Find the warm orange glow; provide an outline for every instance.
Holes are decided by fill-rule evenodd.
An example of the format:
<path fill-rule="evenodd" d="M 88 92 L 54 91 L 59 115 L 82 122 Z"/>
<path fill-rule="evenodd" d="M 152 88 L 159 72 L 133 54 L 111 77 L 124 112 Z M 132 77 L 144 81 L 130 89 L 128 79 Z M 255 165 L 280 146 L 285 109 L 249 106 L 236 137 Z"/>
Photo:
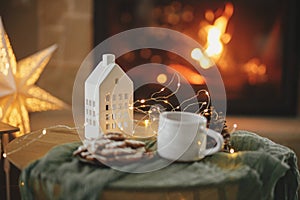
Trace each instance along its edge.
<path fill-rule="evenodd" d="M 228 44 L 229 43 L 231 39 L 231 35 L 226 33 L 222 35 L 221 38 L 221 39 L 224 44 Z"/>
<path fill-rule="evenodd" d="M 162 63 L 162 59 L 160 55 L 153 55 L 150 60 L 152 64 L 153 63 Z"/>
<path fill-rule="evenodd" d="M 214 26 L 219 29 L 220 33 L 223 34 L 225 33 L 227 27 L 228 21 L 229 19 L 227 17 L 223 16 L 220 17 L 215 20 Z"/>
<path fill-rule="evenodd" d="M 247 73 L 248 77 L 248 83 L 251 84 L 255 84 L 259 82 L 263 82 L 266 81 L 267 76 L 266 74 L 267 68 L 265 64 L 261 63 L 261 62 L 259 59 L 255 58 L 251 59 L 243 66 L 245 72 Z"/>
<path fill-rule="evenodd" d="M 225 9 L 222 15 L 216 19 L 215 20 L 213 25 L 209 25 L 205 28 L 207 31 L 207 38 L 206 49 L 205 51 L 209 57 L 210 57 L 215 61 L 217 61 L 221 56 L 224 48 L 224 44 L 225 44 L 229 43 L 231 36 L 230 34 L 226 33 L 227 25 L 228 27 L 228 22 L 233 13 L 233 6 L 230 2 L 225 5 Z"/>
<path fill-rule="evenodd" d="M 164 74 L 160 74 L 156 77 L 158 78 L 156 79 L 158 83 L 163 84 L 167 81 L 167 76 Z"/>
<path fill-rule="evenodd" d="M 169 14 L 167 18 L 168 23 L 169 23 L 173 25 L 175 25 L 179 23 L 180 19 L 179 15 L 175 14 Z"/>
<path fill-rule="evenodd" d="M 188 10 L 186 11 L 184 11 L 182 15 L 182 19 L 186 22 L 191 22 L 193 20 L 194 16 L 193 12 L 192 12 Z"/>
<path fill-rule="evenodd" d="M 209 28 L 207 39 L 207 47 L 205 51 L 209 57 L 215 58 L 213 57 L 219 58 L 219 57 L 223 50 L 223 45 L 220 39 L 222 34 L 219 28 L 213 26 Z"/>
<path fill-rule="evenodd" d="M 227 3 L 225 6 L 225 8 L 224 15 L 230 18 L 233 14 L 234 10 L 234 7 L 232 3 Z"/>
<path fill-rule="evenodd" d="M 195 60 L 199 62 L 200 66 L 204 69 L 207 69 L 214 65 L 214 64 L 210 59 L 210 58 L 206 56 L 206 55 L 201 52 L 203 51 L 198 48 L 194 48 L 196 49 L 193 49 L 191 53 L 191 57 Z"/>
<path fill-rule="evenodd" d="M 202 76 L 196 72 L 193 71 L 185 66 L 178 64 L 170 64 L 170 67 L 177 71 L 183 76 L 187 79 L 190 84 L 201 85 L 205 84 L 205 80 L 203 76 Z"/>
<path fill-rule="evenodd" d="M 204 45 L 205 49 L 204 48 L 205 54 L 210 58 L 205 57 L 201 50 L 193 49 L 191 53 L 192 58 L 198 61 L 203 68 L 207 69 L 213 66 L 211 61 L 209 61 L 209 58 L 215 62 L 219 60 L 222 55 L 224 51 L 224 44 L 228 44 L 231 39 L 231 35 L 228 33 L 226 33 L 228 22 L 232 15 L 234 10 L 232 3 L 226 3 L 223 13 L 215 13 L 209 9 L 205 13 L 205 18 L 207 21 L 200 22 L 201 29 L 199 31 L 199 37 L 206 38 L 206 44 Z"/>
<path fill-rule="evenodd" d="M 128 62 L 130 62 L 134 61 L 135 57 L 135 54 L 133 52 L 129 52 L 125 54 L 124 57 Z"/>
<path fill-rule="evenodd" d="M 145 59 L 149 59 L 151 57 L 152 53 L 150 49 L 142 49 L 140 52 L 140 56 Z"/>
<path fill-rule="evenodd" d="M 146 128 L 147 127 L 149 126 L 149 122 L 151 122 L 147 119 L 148 120 L 144 120 L 144 124 Z"/>
<path fill-rule="evenodd" d="M 228 22 L 232 15 L 234 11 L 234 7 L 231 3 L 227 3 L 223 12 L 220 16 L 216 18 L 217 14 L 208 9 L 205 13 L 205 18 L 208 22 L 200 22 L 200 24 L 204 25 L 199 31 L 199 37 L 206 37 L 205 52 L 207 56 L 216 62 L 220 59 L 224 50 L 224 44 L 228 44 L 231 39 L 231 35 L 228 33 L 226 33 Z M 194 49 L 191 53 L 192 58 L 196 60 L 200 63 L 203 68 L 208 68 L 212 66 L 211 62 L 208 62 L 209 59 L 203 55 L 203 53 L 198 50 Z"/>
<path fill-rule="evenodd" d="M 207 10 L 205 13 L 205 17 L 207 21 L 212 22 L 214 20 L 215 16 L 212 10 Z"/>

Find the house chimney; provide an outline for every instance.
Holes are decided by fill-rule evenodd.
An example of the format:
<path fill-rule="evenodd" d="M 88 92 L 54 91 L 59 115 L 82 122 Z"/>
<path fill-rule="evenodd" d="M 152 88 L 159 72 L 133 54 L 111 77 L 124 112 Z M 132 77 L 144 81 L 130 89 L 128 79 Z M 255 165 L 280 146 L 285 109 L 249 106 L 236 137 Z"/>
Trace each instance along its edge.
<path fill-rule="evenodd" d="M 110 64 L 116 63 L 115 62 L 115 55 L 113 54 L 103 54 L 102 61 L 103 59 L 103 64 L 106 66 Z"/>

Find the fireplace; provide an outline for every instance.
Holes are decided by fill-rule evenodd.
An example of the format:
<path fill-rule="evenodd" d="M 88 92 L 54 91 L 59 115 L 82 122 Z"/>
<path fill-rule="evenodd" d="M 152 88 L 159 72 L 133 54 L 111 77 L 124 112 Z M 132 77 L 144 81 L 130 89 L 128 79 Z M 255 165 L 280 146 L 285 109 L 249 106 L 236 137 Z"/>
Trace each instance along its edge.
<path fill-rule="evenodd" d="M 299 52 L 299 41 L 297 37 L 297 28 L 296 24 L 299 19 L 297 12 L 296 0 L 257 1 L 255 4 L 251 1 L 224 1 L 194 0 L 182 1 L 135 0 L 94 1 L 94 42 L 95 46 L 108 37 L 123 31 L 134 28 L 147 26 L 164 27 L 179 31 L 191 37 L 200 43 L 209 57 L 216 63 L 224 81 L 227 97 L 228 114 L 249 115 L 278 115 L 293 116 L 297 114 L 298 80 L 299 76 L 297 56 Z M 127 70 L 144 63 L 161 63 L 172 67 L 179 72 L 186 74 L 186 78 L 195 90 L 206 88 L 205 83 L 197 75 L 189 63 L 185 59 L 171 53 L 156 49 L 142 49 L 129 52 L 118 58 L 119 64 Z M 196 48 L 191 53 L 192 58 L 199 59 Z M 157 90 L 155 85 L 148 85 L 147 91 Z M 145 87 L 136 95 L 138 99 L 141 94 Z"/>

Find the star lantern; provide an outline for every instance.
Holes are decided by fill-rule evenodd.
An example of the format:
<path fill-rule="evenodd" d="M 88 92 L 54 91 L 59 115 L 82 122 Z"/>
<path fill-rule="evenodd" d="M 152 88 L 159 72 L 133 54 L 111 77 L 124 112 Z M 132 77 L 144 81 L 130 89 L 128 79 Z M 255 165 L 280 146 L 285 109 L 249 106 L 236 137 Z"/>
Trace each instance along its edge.
<path fill-rule="evenodd" d="M 0 39 L 1 37 L 0 46 L 0 120 L 20 128 L 20 131 L 15 136 L 17 137 L 29 132 L 30 130 L 29 112 L 33 112 L 42 111 L 63 109 L 69 106 L 39 87 L 35 85 L 55 49 L 56 49 L 56 45 L 51 46 L 17 62 L 7 35 L 5 32 L 2 21 L 0 16 Z"/>

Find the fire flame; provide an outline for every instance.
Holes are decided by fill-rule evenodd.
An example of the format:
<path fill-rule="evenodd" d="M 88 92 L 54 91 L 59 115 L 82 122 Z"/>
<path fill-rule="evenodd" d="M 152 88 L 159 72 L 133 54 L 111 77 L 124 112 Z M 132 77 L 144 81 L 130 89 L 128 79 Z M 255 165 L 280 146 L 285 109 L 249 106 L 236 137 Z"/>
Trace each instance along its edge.
<path fill-rule="evenodd" d="M 205 36 L 200 33 L 206 33 L 206 42 L 205 46 L 204 55 L 201 50 L 197 48 L 193 49 L 191 53 L 191 57 L 199 62 L 202 68 L 206 69 L 210 68 L 213 64 L 210 60 L 211 59 L 216 62 L 219 60 L 224 50 L 224 44 L 229 43 L 231 39 L 231 35 L 225 32 L 228 26 L 228 22 L 232 15 L 234 10 L 232 3 L 226 3 L 224 11 L 221 16 L 220 16 L 215 19 L 215 13 L 209 10 L 205 14 L 206 22 L 206 26 L 199 30 L 200 37 L 205 37 Z M 208 22 L 213 22 L 212 25 Z"/>
<path fill-rule="evenodd" d="M 202 50 L 198 48 L 194 48 L 196 49 L 193 49 L 191 53 L 191 57 L 195 60 L 197 60 L 200 64 L 202 68 L 207 69 L 214 65 L 210 58 L 205 55 L 202 51 Z"/>

